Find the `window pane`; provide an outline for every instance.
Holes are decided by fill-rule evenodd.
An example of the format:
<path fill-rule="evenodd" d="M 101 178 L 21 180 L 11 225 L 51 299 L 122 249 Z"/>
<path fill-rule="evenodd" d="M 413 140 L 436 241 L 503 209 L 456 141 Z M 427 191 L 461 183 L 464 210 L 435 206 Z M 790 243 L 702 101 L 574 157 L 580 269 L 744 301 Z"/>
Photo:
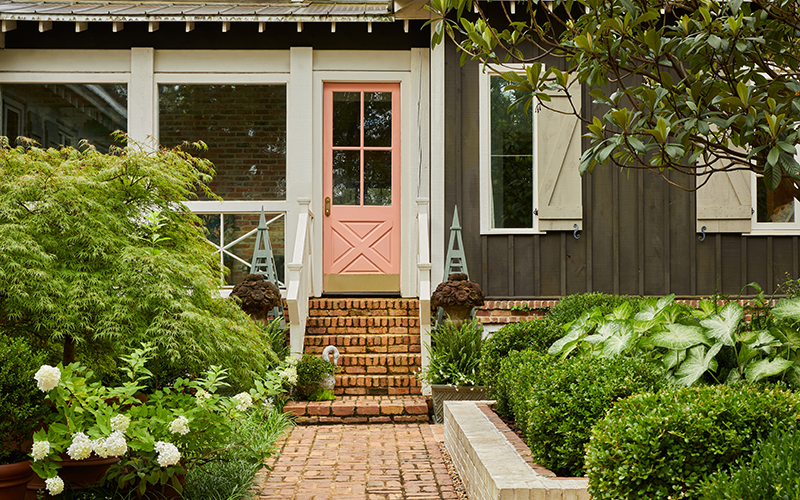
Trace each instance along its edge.
<path fill-rule="evenodd" d="M 361 205 L 360 187 L 361 185 L 360 151 L 333 151 L 332 176 L 332 186 L 333 204 L 338 205 Z"/>
<path fill-rule="evenodd" d="M 492 157 L 491 172 L 492 202 L 493 216 L 493 228 L 529 228 L 533 226 L 533 156 L 498 156 Z"/>
<path fill-rule="evenodd" d="M 84 139 L 101 151 L 107 153 L 110 146 L 124 144 L 110 135 L 116 130 L 127 131 L 127 85 L 113 84 L 1 84 L 0 89 L 2 100 L 2 135 L 9 137 L 9 144 L 14 145 L 18 136 L 23 136 L 34 140 L 43 147 L 77 146 Z"/>
<path fill-rule="evenodd" d="M 243 261 L 238 260 L 226 253 L 223 260 L 225 267 L 230 271 L 225 277 L 226 285 L 234 285 L 240 283 L 249 272 L 256 240 L 256 234 L 254 233 L 240 242 L 225 249 Z M 223 245 L 229 244 L 254 229 L 258 227 L 260 214 L 224 214 L 223 222 L 224 226 Z M 269 226 L 269 235 L 279 281 L 284 282 L 284 267 L 285 257 L 284 234 L 284 216 L 271 222 Z M 207 232 L 207 238 L 216 246 L 220 246 L 220 214 L 200 214 L 199 216 L 203 222 Z M 266 220 L 269 221 L 279 214 L 272 213 L 266 213 Z"/>
<path fill-rule="evenodd" d="M 768 192 L 761 177 L 756 180 L 757 188 L 757 222 L 795 222 L 795 202 L 787 180 L 782 181 L 776 190 Z"/>
<path fill-rule="evenodd" d="M 365 164 L 364 169 L 364 188 L 365 194 L 364 205 L 377 205 L 388 206 L 392 204 L 391 193 L 392 187 L 391 182 L 392 180 L 391 151 L 364 151 Z"/>
<path fill-rule="evenodd" d="M 521 95 L 517 92 L 503 90 L 507 82 L 502 77 L 491 77 L 491 155 L 531 155 L 533 151 L 533 125 L 532 112 L 525 113 L 523 106 L 516 106 L 510 113 L 507 108 Z"/>
<path fill-rule="evenodd" d="M 161 143 L 168 148 L 186 142 L 204 141 L 208 147 L 207 151 L 193 151 L 192 153 L 211 160 L 217 172 L 211 184 L 212 191 L 226 200 L 284 200 L 286 195 L 286 85 L 160 85 L 159 90 L 159 133 Z"/>
<path fill-rule="evenodd" d="M 361 143 L 360 135 L 361 131 L 361 94 L 358 92 L 333 92 L 332 100 L 333 140 L 333 146 L 359 147 Z"/>
<path fill-rule="evenodd" d="M 392 96 L 391 92 L 366 92 L 365 97 L 364 110 L 365 146 L 370 147 L 392 147 L 391 113 L 392 109 Z"/>

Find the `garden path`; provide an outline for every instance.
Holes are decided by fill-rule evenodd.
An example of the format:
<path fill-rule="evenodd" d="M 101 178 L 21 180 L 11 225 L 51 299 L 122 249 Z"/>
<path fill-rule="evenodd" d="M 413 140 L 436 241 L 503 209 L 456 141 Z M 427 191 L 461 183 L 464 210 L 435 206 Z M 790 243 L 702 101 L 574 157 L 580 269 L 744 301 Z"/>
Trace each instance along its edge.
<path fill-rule="evenodd" d="M 410 424 L 332 425 L 299 426 L 293 429 L 281 447 L 281 454 L 270 461 L 271 471 L 262 472 L 257 478 L 259 500 L 286 499 L 309 500 L 386 500 L 403 499 L 426 500 L 458 498 L 455 487 L 441 454 L 438 444 L 443 441 L 443 426 L 425 423 Z"/>

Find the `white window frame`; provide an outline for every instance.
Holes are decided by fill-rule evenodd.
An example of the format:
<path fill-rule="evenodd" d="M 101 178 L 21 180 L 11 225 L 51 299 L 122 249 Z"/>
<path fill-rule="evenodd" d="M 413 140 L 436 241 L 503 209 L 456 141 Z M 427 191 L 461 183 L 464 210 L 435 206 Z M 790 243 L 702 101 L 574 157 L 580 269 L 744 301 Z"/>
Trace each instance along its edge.
<path fill-rule="evenodd" d="M 794 222 L 758 222 L 758 187 L 759 183 L 763 183 L 763 179 L 757 174 L 753 173 L 751 188 L 752 218 L 750 235 L 793 235 L 800 234 L 800 201 L 794 199 Z M 799 162 L 800 158 L 796 157 Z"/>
<path fill-rule="evenodd" d="M 480 234 L 545 234 L 538 230 L 538 217 L 536 210 L 538 199 L 538 132 L 539 128 L 538 113 L 533 112 L 533 128 L 532 132 L 533 148 L 533 178 L 532 182 L 533 198 L 533 223 L 531 228 L 493 228 L 491 169 L 491 95 L 490 78 L 495 77 L 501 77 L 501 73 L 513 71 L 524 75 L 525 67 L 522 63 L 500 67 L 489 65 L 480 65 L 479 70 L 479 110 L 480 154 L 479 159 L 480 199 Z"/>

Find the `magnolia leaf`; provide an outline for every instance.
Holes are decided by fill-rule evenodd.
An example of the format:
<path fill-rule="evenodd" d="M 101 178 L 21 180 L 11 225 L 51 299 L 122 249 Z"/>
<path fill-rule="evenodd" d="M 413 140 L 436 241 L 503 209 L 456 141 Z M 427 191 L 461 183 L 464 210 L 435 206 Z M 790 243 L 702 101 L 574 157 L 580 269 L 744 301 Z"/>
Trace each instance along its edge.
<path fill-rule="evenodd" d="M 722 344 L 715 344 L 712 348 L 707 351 L 705 346 L 699 345 L 688 350 L 686 358 L 680 365 L 675 374 L 676 383 L 688 387 L 694 384 L 704 373 L 710 369 L 713 371 L 717 369 L 717 363 L 714 358 L 721 348 Z"/>
<path fill-rule="evenodd" d="M 705 344 L 709 346 L 710 342 L 708 338 L 700 327 L 677 324 L 666 325 L 668 331 L 663 332 L 659 332 L 650 337 L 652 344 L 659 347 L 664 347 L 670 349 L 686 349 L 699 344 Z"/>
<path fill-rule="evenodd" d="M 607 357 L 616 357 L 631 347 L 634 337 L 634 331 L 632 325 L 628 323 L 616 323 L 618 327 L 615 333 L 609 337 L 607 339 L 603 344 L 602 349 L 603 355 Z"/>
<path fill-rule="evenodd" d="M 800 297 L 788 299 L 786 298 L 779 300 L 775 307 L 770 312 L 779 319 L 800 320 Z"/>
<path fill-rule="evenodd" d="M 701 321 L 701 325 L 707 329 L 706 332 L 709 336 L 728 346 L 735 346 L 735 332 L 743 316 L 743 307 L 736 302 L 729 302 L 718 315 L 713 315 Z"/>
<path fill-rule="evenodd" d="M 756 382 L 764 378 L 781 374 L 794 364 L 792 361 L 780 358 L 776 358 L 771 360 L 764 359 L 751 362 L 745 369 L 745 378 L 751 382 Z"/>

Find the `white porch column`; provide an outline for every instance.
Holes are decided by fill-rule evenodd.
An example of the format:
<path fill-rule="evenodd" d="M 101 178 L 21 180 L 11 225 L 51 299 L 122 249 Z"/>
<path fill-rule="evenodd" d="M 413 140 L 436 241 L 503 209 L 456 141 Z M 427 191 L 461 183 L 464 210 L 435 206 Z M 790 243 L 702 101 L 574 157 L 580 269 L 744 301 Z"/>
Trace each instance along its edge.
<path fill-rule="evenodd" d="M 432 286 L 439 283 L 442 278 L 444 270 L 446 224 L 445 217 L 445 90 L 445 45 L 447 41 L 446 36 L 444 41 L 432 49 L 430 67 L 430 100 L 431 104 L 430 117 L 430 202 L 431 262 L 432 266 L 431 271 Z M 433 24 L 430 30 L 433 34 Z"/>
<path fill-rule="evenodd" d="M 312 155 L 314 142 L 313 133 L 313 49 L 309 47 L 291 47 L 290 52 L 290 74 L 287 92 L 288 101 L 287 105 L 286 174 L 286 194 L 289 205 L 285 229 L 286 255 L 294 255 L 294 248 L 287 248 L 296 241 L 296 229 L 297 217 L 301 210 L 308 211 L 308 205 L 301 206 L 297 202 L 298 198 L 311 198 L 310 208 L 313 212 L 319 203 L 313 196 L 315 181 L 313 173 L 313 159 Z M 314 275 L 312 295 L 317 296 L 321 293 L 321 279 Z M 318 242 L 314 241 L 312 257 L 317 261 L 320 254 L 317 246 Z"/>
<path fill-rule="evenodd" d="M 157 124 L 156 120 L 158 103 L 156 87 L 154 77 L 154 48 L 132 48 L 130 55 L 131 60 L 130 73 L 130 82 L 128 92 L 128 135 L 133 141 L 153 148 L 157 139 Z"/>

